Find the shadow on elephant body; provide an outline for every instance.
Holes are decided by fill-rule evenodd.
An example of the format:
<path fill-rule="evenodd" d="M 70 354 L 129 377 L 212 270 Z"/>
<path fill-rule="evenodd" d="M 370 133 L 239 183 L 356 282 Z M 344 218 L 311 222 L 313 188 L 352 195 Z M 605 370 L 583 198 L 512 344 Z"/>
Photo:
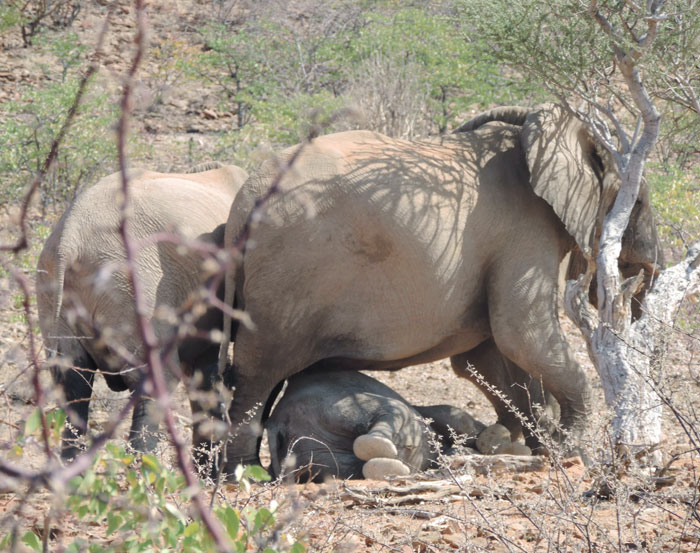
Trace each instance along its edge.
<path fill-rule="evenodd" d="M 121 235 L 121 174 L 117 173 L 104 178 L 79 194 L 55 226 L 40 255 L 37 274 L 37 300 L 41 330 L 55 380 L 63 389 L 73 427 L 68 427 L 64 433 L 62 457 L 69 460 L 79 452 L 77 441 L 85 434 L 95 371 L 103 373 L 110 389 L 140 392 L 143 381 L 143 349 Z M 216 366 L 218 347 L 197 338 L 181 341 L 179 328 L 184 318 L 194 329 L 205 333 L 221 326 L 221 314 L 211 310 L 201 313 L 192 298 L 204 282 L 205 274 L 202 266 L 205 256 L 194 243 L 222 246 L 224 225 L 232 200 L 248 174 L 236 166 L 222 166 L 216 169 L 190 174 L 163 174 L 140 169 L 129 170 L 130 207 L 128 232 L 137 251 L 134 269 L 138 278 L 146 317 L 150 320 L 160 347 L 166 352 L 163 359 L 167 384 L 171 389 L 186 375 L 195 375 L 200 384 L 200 391 L 211 391 L 213 377 L 204 369 L 208 365 Z M 137 451 L 152 451 L 156 446 L 160 414 L 146 392 L 137 402 L 132 419 L 130 443 Z M 195 417 L 207 407 L 192 400 Z M 168 235 L 183 244 L 175 245 L 162 235 Z M 203 439 L 195 431 L 195 442 Z"/>
<path fill-rule="evenodd" d="M 226 302 L 235 297 L 255 323 L 257 329 L 237 328 L 234 366 L 236 390 L 229 412 L 232 424 L 239 424 L 248 410 L 268 396 L 273 385 L 318 362 L 362 369 L 394 369 L 456 356 L 474 357 L 485 342 L 514 367 L 541 384 L 560 406 L 560 424 L 576 441 L 590 414 L 591 388 L 570 347 L 559 321 L 559 298 L 563 289 L 562 262 L 575 250 L 590 256 L 597 248 L 602 221 L 619 189 L 619 178 L 611 158 L 586 126 L 562 107 L 547 105 L 530 109 L 512 108 L 489 111 L 454 135 L 413 143 L 363 131 L 354 131 L 319 137 L 302 148 L 280 194 L 271 198 L 250 237 L 256 246 L 246 250 L 237 271 L 226 279 Z M 652 272 L 660 250 L 650 208 L 642 195 L 631 220 L 636 227 L 625 234 L 622 263 Z M 234 201 L 225 232 L 229 247 L 241 231 L 251 210 L 277 176 L 278 164 L 266 164 L 248 180 Z M 241 432 L 229 445 L 227 458 L 231 464 L 257 461 L 257 432 Z M 283 152 L 282 159 L 290 159 L 298 147 Z M 515 405 L 527 414 L 530 405 Z"/>

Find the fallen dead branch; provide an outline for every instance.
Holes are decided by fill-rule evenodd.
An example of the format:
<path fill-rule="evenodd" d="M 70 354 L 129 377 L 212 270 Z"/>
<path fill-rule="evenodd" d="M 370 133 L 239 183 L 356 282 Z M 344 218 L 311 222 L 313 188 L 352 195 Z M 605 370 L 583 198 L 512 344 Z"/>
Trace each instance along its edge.
<path fill-rule="evenodd" d="M 350 487 L 343 483 L 343 491 L 340 495 L 341 500 L 356 503 L 381 507 L 414 504 L 422 502 L 438 500 L 445 497 L 464 493 L 464 488 L 459 485 L 447 480 L 440 480 L 432 482 L 422 482 L 405 486 L 387 486 L 377 489 Z M 472 480 L 470 476 L 464 475 L 464 481 Z"/>
<path fill-rule="evenodd" d="M 468 472 L 482 475 L 497 471 L 516 472 L 534 472 L 546 470 L 549 465 L 549 460 L 543 456 L 521 456 L 502 454 L 504 455 L 463 455 L 446 457 L 445 461 L 450 469 L 466 469 Z"/>
<path fill-rule="evenodd" d="M 509 473 L 545 471 L 549 464 L 548 458 L 540 456 L 489 455 L 460 455 L 446 458 L 448 472 L 458 468 L 462 474 L 445 478 L 416 482 L 415 477 L 403 480 L 406 485 L 389 485 L 378 488 L 352 487 L 343 482 L 340 498 L 357 503 L 380 506 L 404 505 L 436 500 L 453 495 L 463 495 L 470 492 L 463 486 L 472 480 L 471 474 L 483 475 L 498 471 L 505 471 Z M 416 477 L 418 478 L 432 478 L 430 474 Z M 442 476 L 443 470 L 431 474 Z"/>

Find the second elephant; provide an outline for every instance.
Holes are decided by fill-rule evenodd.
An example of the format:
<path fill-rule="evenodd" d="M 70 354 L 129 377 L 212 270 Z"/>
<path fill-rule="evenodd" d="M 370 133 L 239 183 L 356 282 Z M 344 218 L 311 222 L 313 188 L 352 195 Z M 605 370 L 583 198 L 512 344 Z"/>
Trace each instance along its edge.
<path fill-rule="evenodd" d="M 112 390 L 136 390 L 142 385 L 144 356 L 133 292 L 127 270 L 125 249 L 120 231 L 122 191 L 121 173 L 116 173 L 101 180 L 78 195 L 55 226 L 40 255 L 37 272 L 37 299 L 40 327 L 54 378 L 63 388 L 72 426 L 64 431 L 62 456 L 67 459 L 78 453 L 78 440 L 87 430 L 88 413 L 95 373 L 100 370 Z M 185 174 L 166 174 L 140 169 L 129 170 L 130 209 L 127 230 L 137 250 L 134 268 L 145 306 L 141 314 L 150 321 L 161 349 L 175 344 L 169 359 L 187 375 L 198 369 L 202 391 L 207 392 L 213 377 L 202 373 L 209 368 L 215 374 L 218 345 L 193 333 L 205 334 L 221 325 L 221 311 L 199 308 L 197 292 L 204 283 L 203 254 L 192 241 L 213 245 L 222 244 L 224 225 L 231 203 L 247 176 L 245 171 L 235 166 L 221 166 L 215 169 Z M 130 433 L 130 443 L 137 451 L 154 450 L 159 417 L 153 401 L 145 393 L 135 406 Z M 204 408 L 199 398 L 191 397 L 194 417 Z M 172 389 L 179 379 L 175 371 L 166 371 L 166 378 Z M 195 444 L 206 440 L 198 437 L 195 428 Z"/>

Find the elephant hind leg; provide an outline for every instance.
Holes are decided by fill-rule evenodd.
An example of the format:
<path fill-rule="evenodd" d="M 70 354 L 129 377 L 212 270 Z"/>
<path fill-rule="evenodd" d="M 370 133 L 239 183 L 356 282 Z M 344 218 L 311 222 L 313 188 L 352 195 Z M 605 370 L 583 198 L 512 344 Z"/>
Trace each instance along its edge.
<path fill-rule="evenodd" d="M 158 436 L 160 420 L 157 404 L 151 397 L 142 396 L 137 402 L 134 408 L 131 428 L 129 434 L 129 443 L 134 450 L 143 453 L 148 453 L 154 451 L 157 447 L 159 436 Z"/>
<path fill-rule="evenodd" d="M 129 442 L 133 450 L 144 453 L 149 453 L 156 450 L 159 439 L 159 427 L 164 415 L 162 406 L 153 398 L 145 394 L 143 388 L 146 383 L 147 376 L 142 373 L 141 380 L 136 386 L 131 385 L 131 393 L 141 393 L 134 408 L 132 416 L 132 423 L 129 435 Z M 169 364 L 179 366 L 179 356 L 175 353 L 162 366 L 167 394 L 171 395 L 177 384 L 176 375 L 181 371 L 173 371 Z"/>
<path fill-rule="evenodd" d="M 219 466 L 219 445 L 225 437 L 226 426 L 224 422 L 226 403 L 225 395 L 221 389 L 221 380 L 218 374 L 218 365 L 215 358 L 205 366 L 197 368 L 191 371 L 192 375 L 188 392 L 192 415 L 193 441 L 193 455 L 198 469 L 204 474 L 208 474 L 213 477 L 218 474 Z"/>
<path fill-rule="evenodd" d="M 64 429 L 62 435 L 62 446 L 61 457 L 65 460 L 73 459 L 81 452 L 80 441 L 87 431 L 88 425 L 89 407 L 92 395 L 94 378 L 97 366 L 92 358 L 79 343 L 76 338 L 66 338 L 60 340 L 56 347 L 55 357 L 61 358 L 63 362 L 54 362 L 51 366 L 51 372 L 55 383 L 62 388 L 64 393 L 69 424 Z M 68 368 L 63 367 L 64 363 L 68 363 Z"/>
<path fill-rule="evenodd" d="M 235 361 L 231 367 L 227 367 L 223 380 L 226 387 L 233 390 L 233 398 L 229 408 L 230 428 L 226 451 L 226 459 L 225 472 L 230 475 L 234 473 L 237 465 L 260 464 L 259 449 L 262 440 L 263 424 L 266 404 L 281 381 L 299 372 L 314 363 L 315 359 L 297 355 L 283 349 L 283 344 L 274 341 L 268 336 L 263 336 L 242 326 L 239 330 L 236 339 Z"/>

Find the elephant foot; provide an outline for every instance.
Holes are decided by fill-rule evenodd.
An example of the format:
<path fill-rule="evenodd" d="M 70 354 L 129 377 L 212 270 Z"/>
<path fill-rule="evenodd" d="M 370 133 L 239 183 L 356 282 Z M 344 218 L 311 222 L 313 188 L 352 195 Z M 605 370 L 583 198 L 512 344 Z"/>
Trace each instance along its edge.
<path fill-rule="evenodd" d="M 529 456 L 533 454 L 531 449 L 527 445 L 517 442 L 511 442 L 513 443 L 502 444 L 497 447 L 494 454 L 499 455 L 506 454 L 510 455 Z"/>
<path fill-rule="evenodd" d="M 411 473 L 409 467 L 397 459 L 389 458 L 383 458 L 382 457 L 369 459 L 362 467 L 362 473 L 365 479 L 385 480 L 393 476 L 405 476 Z"/>
<path fill-rule="evenodd" d="M 477 436 L 476 445 L 479 452 L 486 455 L 494 454 L 498 447 L 502 445 L 511 443 L 511 432 L 503 425 L 497 423 L 487 427 Z"/>
<path fill-rule="evenodd" d="M 378 458 L 384 458 L 395 459 L 398 454 L 396 447 L 388 438 L 374 434 L 364 434 L 355 439 L 353 443 L 353 451 L 356 457 L 364 461 L 369 461 Z"/>
<path fill-rule="evenodd" d="M 477 449 L 481 454 L 488 455 L 499 455 L 503 454 L 528 456 L 533 454 L 532 449 L 526 445 L 518 442 L 511 442 L 511 432 L 505 427 L 498 423 L 485 428 L 478 436 L 476 441 Z"/>

